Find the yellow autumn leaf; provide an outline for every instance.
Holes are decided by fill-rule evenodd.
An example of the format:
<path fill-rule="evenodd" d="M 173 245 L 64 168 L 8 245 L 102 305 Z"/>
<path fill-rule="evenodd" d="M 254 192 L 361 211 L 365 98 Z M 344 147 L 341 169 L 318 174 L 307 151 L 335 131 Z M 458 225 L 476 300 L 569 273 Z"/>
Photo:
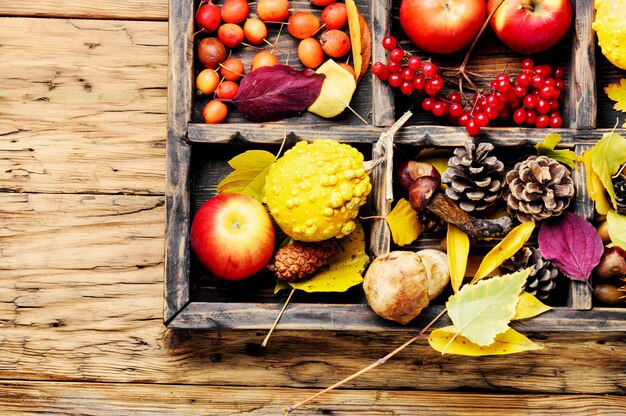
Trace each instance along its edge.
<path fill-rule="evenodd" d="M 518 302 L 516 306 L 516 313 L 512 320 L 516 320 L 527 319 L 538 315 L 552 309 L 551 307 L 544 304 L 533 295 L 527 292 L 522 292 L 519 297 Z"/>
<path fill-rule="evenodd" d="M 609 235 L 613 244 L 625 250 L 626 250 L 626 216 L 618 214 L 615 211 L 611 210 L 607 212 L 607 219 L 608 229 Z"/>
<path fill-rule="evenodd" d="M 262 202 L 266 177 L 272 164 L 276 161 L 275 157 L 271 152 L 256 150 L 250 150 L 236 156 L 228 162 L 231 167 L 235 169 L 217 185 L 217 193 L 227 193 L 244 194 L 252 197 Z"/>
<path fill-rule="evenodd" d="M 446 241 L 447 247 L 447 254 L 451 280 L 451 283 L 454 293 L 458 293 L 464 278 L 470 249 L 469 238 L 466 233 L 449 223 L 448 225 Z"/>
<path fill-rule="evenodd" d="M 349 31 L 351 42 L 354 67 L 357 80 L 359 80 L 365 75 L 371 59 L 371 34 L 366 21 L 361 14 L 353 0 L 346 0 L 345 2 L 348 19 Z"/>
<path fill-rule="evenodd" d="M 535 222 L 526 222 L 517 226 L 508 234 L 491 250 L 485 255 L 472 281 L 473 284 L 487 276 L 498 267 L 507 259 L 513 256 L 526 242 L 530 237 L 535 227 Z"/>
<path fill-rule="evenodd" d="M 411 243 L 418 238 L 422 230 L 421 226 L 417 217 L 417 213 L 406 199 L 402 198 L 398 202 L 394 208 L 385 218 L 391 232 L 393 241 L 398 245 L 403 246 Z"/>
<path fill-rule="evenodd" d="M 316 73 L 325 75 L 325 77 L 320 94 L 310 107 L 307 110 L 324 118 L 331 118 L 340 114 L 348 107 L 356 88 L 356 81 L 352 75 L 333 60 L 329 59 L 316 70 Z"/>
<path fill-rule="evenodd" d="M 603 136 L 590 151 L 591 157 L 591 166 L 601 181 L 609 196 L 613 207 L 616 207 L 616 201 L 615 192 L 612 181 L 612 176 L 616 174 L 624 163 L 626 163 L 626 138 L 613 131 L 613 132 L 605 134 Z"/>
<path fill-rule="evenodd" d="M 318 272 L 309 279 L 300 282 L 288 283 L 291 287 L 311 293 L 314 292 L 343 292 L 350 288 L 363 282 L 362 274 L 369 259 L 368 255 L 365 252 L 365 235 L 362 226 L 357 221 L 357 226 L 355 230 L 347 236 L 342 239 L 340 246 L 335 254 L 328 259 L 328 268 Z"/>
<path fill-rule="evenodd" d="M 457 334 L 456 328 L 453 325 L 433 330 L 429 336 L 428 341 L 432 348 L 442 353 L 446 353 L 469 356 L 478 356 L 503 355 L 517 353 L 526 351 L 542 349 L 542 347 L 536 344 L 523 335 L 511 328 L 495 337 L 495 341 L 487 346 L 481 346 L 472 342 L 466 338 Z"/>
<path fill-rule="evenodd" d="M 577 167 L 576 163 L 579 159 L 573 151 L 568 149 L 554 149 L 562 139 L 559 134 L 552 133 L 547 135 L 542 143 L 539 143 L 535 146 L 537 150 L 538 155 L 543 155 L 555 160 L 573 169 Z"/>
<path fill-rule="evenodd" d="M 583 153 L 583 161 L 586 170 L 587 188 L 590 198 L 594 201 L 596 210 L 599 214 L 603 215 L 607 214 L 611 206 L 606 194 L 604 187 L 600 179 L 593 169 L 591 158 L 591 151 L 587 151 Z"/>
<path fill-rule="evenodd" d="M 611 100 L 616 102 L 615 103 L 613 108 L 618 111 L 626 112 L 626 79 L 622 78 L 619 84 L 615 83 L 610 84 L 604 88 L 604 91 Z"/>

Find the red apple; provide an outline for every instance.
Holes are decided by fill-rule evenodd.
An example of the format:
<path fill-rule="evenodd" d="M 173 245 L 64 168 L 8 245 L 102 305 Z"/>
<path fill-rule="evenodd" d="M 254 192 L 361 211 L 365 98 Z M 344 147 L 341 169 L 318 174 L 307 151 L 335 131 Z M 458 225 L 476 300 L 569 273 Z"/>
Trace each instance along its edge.
<path fill-rule="evenodd" d="M 572 8 L 569 0 L 505 0 L 493 17 L 490 22 L 491 27 L 499 39 L 513 50 L 521 54 L 533 54 L 547 50 L 558 43 L 568 32 L 572 18 Z M 499 0 L 488 0 L 488 8 L 490 12 L 498 5 Z"/>
<path fill-rule="evenodd" d="M 399 18 L 402 29 L 414 45 L 421 50 L 426 52 L 443 54 L 456 52 L 469 45 L 478 33 L 486 19 L 486 4 L 484 0 L 402 0 Z"/>
<path fill-rule="evenodd" d="M 250 276 L 261 270 L 269 261 L 273 253 L 275 241 L 274 229 L 270 218 L 263 205 L 255 199 L 246 195 L 232 194 L 221 194 L 206 202 L 198 211 L 193 220 L 190 233 L 190 241 L 192 249 L 202 265 L 216 277 L 228 280 L 239 280 Z"/>

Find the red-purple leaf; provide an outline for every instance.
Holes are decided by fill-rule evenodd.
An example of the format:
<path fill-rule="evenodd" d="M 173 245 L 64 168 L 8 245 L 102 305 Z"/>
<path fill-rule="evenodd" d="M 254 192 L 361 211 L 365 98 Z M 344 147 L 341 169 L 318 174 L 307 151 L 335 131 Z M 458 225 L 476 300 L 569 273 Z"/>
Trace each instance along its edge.
<path fill-rule="evenodd" d="M 588 281 L 593 269 L 600 261 L 604 248 L 601 240 L 595 228 L 585 219 L 578 215 L 567 212 L 560 217 L 543 223 L 539 232 L 538 238 L 539 248 L 544 258 L 551 261 L 556 267 L 573 280 Z"/>
<path fill-rule="evenodd" d="M 310 69 L 300 70 L 288 65 L 277 64 L 272 66 L 261 67 L 247 74 L 241 81 L 237 94 L 231 102 L 243 116 L 252 121 L 259 122 L 274 121 L 303 113 L 315 100 L 319 96 L 325 76 L 321 74 L 317 74 Z"/>

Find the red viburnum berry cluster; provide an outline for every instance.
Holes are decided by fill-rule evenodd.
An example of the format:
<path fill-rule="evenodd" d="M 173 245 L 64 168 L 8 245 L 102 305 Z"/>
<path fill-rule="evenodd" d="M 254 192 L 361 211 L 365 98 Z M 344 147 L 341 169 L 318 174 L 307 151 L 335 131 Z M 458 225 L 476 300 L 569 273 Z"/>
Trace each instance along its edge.
<path fill-rule="evenodd" d="M 469 135 L 476 135 L 493 120 L 511 120 L 518 125 L 523 124 L 540 128 L 558 128 L 563 126 L 563 120 L 560 110 L 563 100 L 564 80 L 564 70 L 560 67 L 553 68 L 549 65 L 537 65 L 529 58 L 522 60 L 522 71 L 513 78 L 504 73 L 498 74 L 488 87 L 467 96 L 461 91 L 453 91 L 445 96 L 441 93 L 445 82 L 440 68 L 429 60 L 423 62 L 420 57 L 408 54 L 398 46 L 397 41 L 393 36 L 385 36 L 382 41 L 383 48 L 389 51 L 389 60 L 387 64 L 378 61 L 372 65 L 371 72 L 380 80 L 401 91 L 404 95 L 420 94 L 422 98 L 422 108 L 439 117 L 446 117 L 452 122 L 464 127 Z M 456 70 L 455 75 L 460 77 L 460 71 Z"/>

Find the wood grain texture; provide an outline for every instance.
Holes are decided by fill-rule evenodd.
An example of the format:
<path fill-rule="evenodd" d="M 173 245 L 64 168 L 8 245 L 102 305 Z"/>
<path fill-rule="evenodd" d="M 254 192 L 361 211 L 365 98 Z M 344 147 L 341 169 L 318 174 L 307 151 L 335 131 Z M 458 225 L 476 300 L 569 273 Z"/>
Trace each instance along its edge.
<path fill-rule="evenodd" d="M 159 0 L 105 0 L 99 1 L 63 0 L 53 2 L 38 0 L 26 2 L 16 2 L 8 0 L 0 0 L 0 16 L 31 17 L 76 18 L 133 20 L 167 20 L 167 2 Z"/>
<path fill-rule="evenodd" d="M 391 34 L 391 26 L 392 20 L 390 12 L 392 1 L 390 0 L 371 1 L 372 27 L 372 43 L 373 47 L 372 56 L 372 62 L 387 62 L 386 51 L 380 47 L 382 39 L 386 36 Z M 395 120 L 395 106 L 393 92 L 387 84 L 379 81 L 373 76 L 371 76 L 372 88 L 372 100 L 373 104 L 372 113 L 372 121 L 374 126 L 390 126 L 394 124 Z"/>
<path fill-rule="evenodd" d="M 13 192 L 164 194 L 167 43 L 167 22 L 135 22 L 49 19 L 43 24 L 40 18 L 0 18 L 0 48 L 3 58 L 0 62 L 0 73 L 3 79 L 0 106 L 1 117 L 0 130 L 0 189 Z"/>
<path fill-rule="evenodd" d="M 95 415 L 107 414 L 162 415 L 231 415 L 235 414 L 258 415 L 278 415 L 295 400 L 317 392 L 310 389 L 221 387 L 134 384 L 131 388 L 124 384 L 69 383 L 49 382 L 27 383 L 16 381 L 0 382 L 0 407 L 9 413 Z M 499 416 L 503 414 L 514 416 L 531 414 L 536 416 L 571 415 L 606 416 L 626 413 L 626 398 L 621 396 L 561 395 L 533 394 L 524 395 L 504 394 L 442 393 L 370 390 L 339 390 L 322 397 L 317 401 L 303 407 L 294 414 L 301 415 L 372 415 L 441 416 L 454 415 Z"/>

